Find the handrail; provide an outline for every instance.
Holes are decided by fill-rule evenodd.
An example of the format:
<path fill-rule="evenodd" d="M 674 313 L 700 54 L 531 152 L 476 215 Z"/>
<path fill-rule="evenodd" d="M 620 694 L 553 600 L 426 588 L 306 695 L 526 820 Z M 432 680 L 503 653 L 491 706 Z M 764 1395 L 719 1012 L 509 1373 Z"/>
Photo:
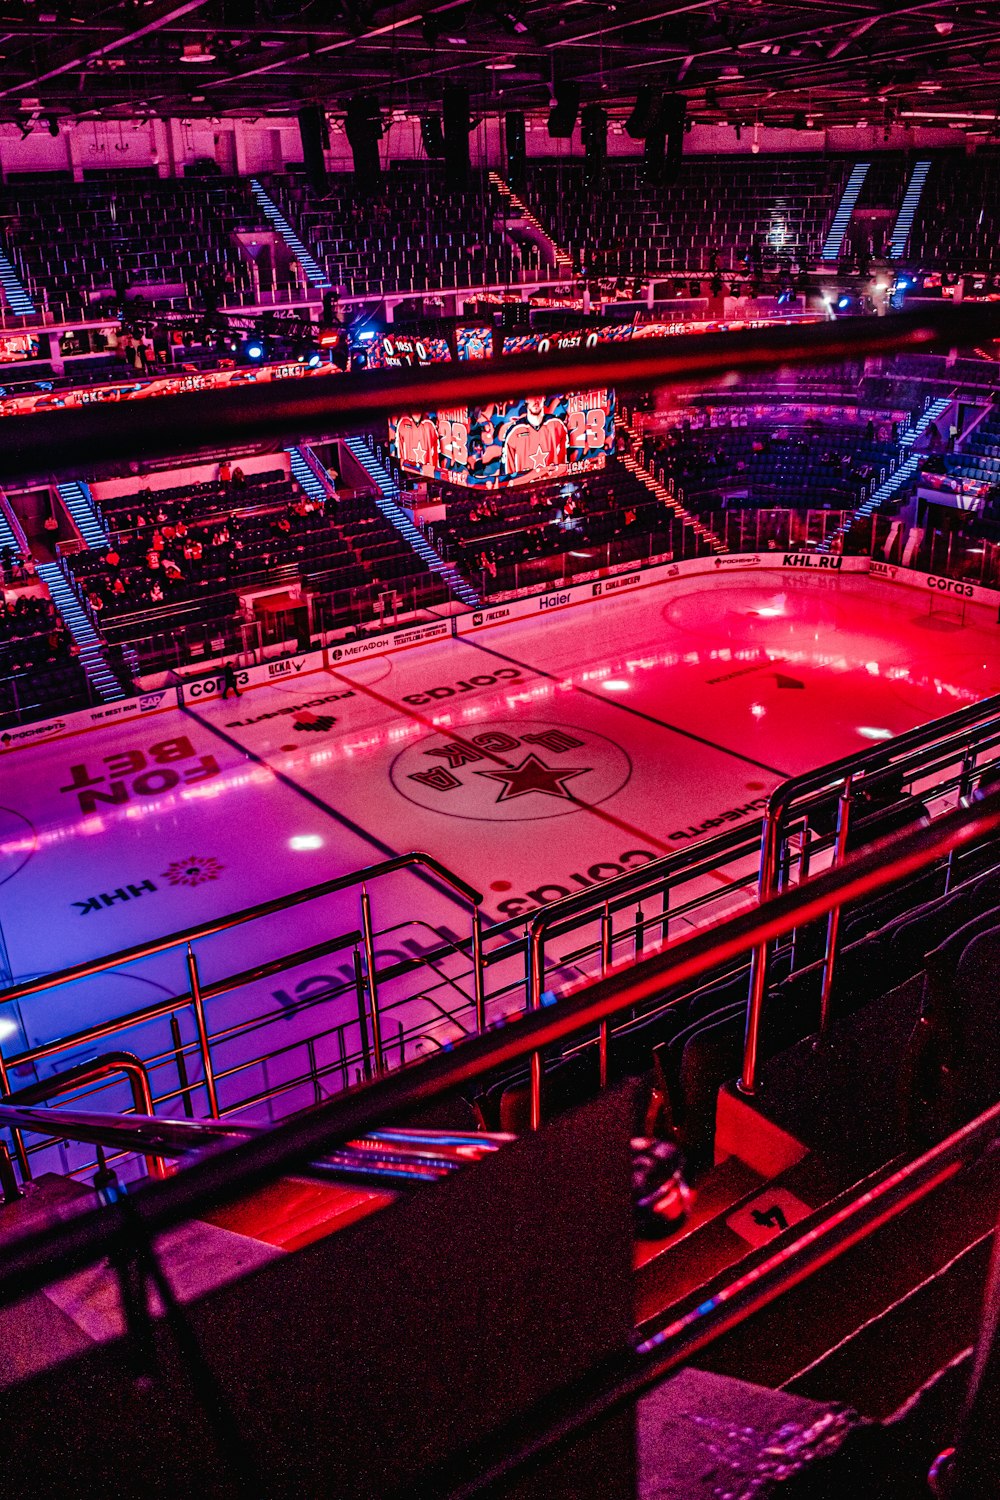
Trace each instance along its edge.
<path fill-rule="evenodd" d="M 16 1132 L 24 1131 L 144 1154 L 159 1167 L 149 1175 L 163 1178 L 162 1159 L 180 1159 L 213 1146 L 249 1140 L 264 1133 L 269 1127 L 258 1122 L 175 1119 L 147 1114 L 118 1115 L 91 1111 L 38 1109 L 25 1104 L 0 1104 L 0 1124 Z M 395 1131 L 386 1129 L 348 1143 L 317 1162 L 306 1164 L 309 1175 L 386 1188 L 386 1177 L 410 1187 L 434 1180 L 495 1150 L 514 1137 L 506 1134 L 477 1132 Z M 110 1054 L 101 1062 L 116 1061 Z"/>
<path fill-rule="evenodd" d="M 111 1207 L 0 1245 L 0 1301 L 13 1300 L 110 1252 L 133 1228 L 138 1215 L 150 1235 L 192 1216 L 206 1203 L 233 1199 L 328 1151 L 332 1146 L 364 1136 L 383 1120 L 414 1110 L 500 1067 L 527 1059 L 544 1048 L 593 1027 L 677 985 L 849 902 L 867 897 L 1000 830 L 1000 792 L 993 792 L 976 805 L 956 809 L 927 827 L 875 843 L 853 858 L 775 897 L 764 906 L 735 915 L 669 944 L 657 955 L 578 990 L 559 1002 L 486 1034 L 479 1035 L 363 1086 L 350 1090 L 276 1126 L 254 1140 L 208 1153 L 184 1172 L 158 1184 L 141 1186 L 133 1196 L 130 1217 Z"/>
<path fill-rule="evenodd" d="M 412 866 L 422 866 L 474 906 L 482 905 L 483 894 L 456 875 L 433 856 L 421 851 L 412 851 L 351 873 L 306 887 L 283 897 L 273 898 L 222 917 L 184 929 L 165 936 L 20 983 L 3 991 L 3 1001 L 15 1000 L 43 992 L 60 984 L 72 983 L 138 959 L 142 959 L 304 903 Z"/>
<path fill-rule="evenodd" d="M 600 346 L 585 352 L 516 356 L 462 366 L 343 374 L 323 381 L 294 381 L 165 396 L 132 413 L 128 402 L 111 410 L 103 403 L 3 418 L 4 440 L 0 480 L 50 471 L 52 451 L 72 453 L 77 466 L 136 455 L 138 443 L 146 459 L 218 444 L 219 432 L 228 432 L 229 442 L 323 435 L 361 429 L 396 410 L 429 409 L 560 389 L 582 389 L 597 382 L 627 389 L 725 377 L 735 368 L 757 370 L 850 357 L 970 345 L 1000 334 L 1000 308 L 982 303 L 974 308 L 929 308 L 876 319 L 852 319 L 806 325 L 669 337 Z"/>
<path fill-rule="evenodd" d="M 781 845 L 785 816 L 794 799 L 812 792 L 833 792 L 839 784 L 847 790 L 860 774 L 883 771 L 891 766 L 899 766 L 906 752 L 927 749 L 973 726 L 1000 718 L 1000 695 L 994 695 L 893 737 L 891 743 L 854 753 L 784 781 L 771 791 L 764 814 L 758 882 L 758 901 L 763 904 L 778 888 L 781 863 Z M 753 951 L 743 1062 L 739 1085 L 742 1092 L 751 1095 L 756 1087 L 759 1031 L 768 978 L 769 950 L 765 943 Z M 832 953 L 834 944 L 829 943 L 827 952 Z"/>
<path fill-rule="evenodd" d="M 795 1225 L 789 1241 L 773 1251 L 766 1248 L 750 1256 L 751 1264 L 652 1335 L 550 1396 L 528 1413 L 519 1413 L 514 1427 L 496 1433 L 473 1449 L 468 1447 L 446 1463 L 409 1479 L 406 1495 L 417 1492 L 428 1499 L 471 1500 L 475 1495 L 496 1493 L 499 1485 L 527 1472 L 559 1446 L 641 1397 L 711 1342 L 796 1287 L 808 1274 L 830 1263 L 955 1177 L 964 1167 L 980 1158 L 1000 1134 L 1000 1105 L 996 1105 L 921 1155 L 859 1192 Z M 386 1500 L 406 1500 L 398 1490 Z"/>
<path fill-rule="evenodd" d="M 588 891 L 574 892 L 536 911 L 528 924 L 528 945 L 529 959 L 526 1009 L 530 1011 L 540 1008 L 544 982 L 544 948 L 546 933 L 577 915 L 587 914 L 592 918 L 598 910 L 635 891 L 642 891 L 677 873 L 683 873 L 686 883 L 718 864 L 724 857 L 740 857 L 751 853 L 762 832 L 762 821 L 742 824 L 629 870 Z M 666 922 L 668 917 L 666 913 L 654 920 Z"/>
<path fill-rule="evenodd" d="M 14 1103 L 11 1107 L 25 1108 L 45 1099 L 51 1099 L 120 1073 L 126 1077 L 131 1091 L 134 1111 L 140 1115 L 152 1114 L 153 1105 L 147 1067 L 133 1052 L 116 1050 L 77 1064 L 60 1073 L 24 1086 L 7 1095 Z M 28 1176 L 26 1155 L 16 1121 L 13 1133 L 15 1147 L 24 1175 Z M 151 1177 L 165 1176 L 160 1160 L 151 1153 L 147 1158 L 147 1168 Z"/>

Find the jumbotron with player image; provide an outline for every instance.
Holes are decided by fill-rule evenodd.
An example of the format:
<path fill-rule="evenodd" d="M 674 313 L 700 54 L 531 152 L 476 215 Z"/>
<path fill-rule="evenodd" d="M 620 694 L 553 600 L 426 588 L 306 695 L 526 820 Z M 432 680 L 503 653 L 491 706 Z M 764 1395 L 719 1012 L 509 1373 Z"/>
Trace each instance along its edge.
<path fill-rule="evenodd" d="M 614 449 L 614 392 L 606 388 L 560 395 L 538 396 L 489 403 L 484 406 L 402 414 L 389 421 L 390 451 L 406 472 L 457 485 L 488 488 L 535 483 L 565 475 L 600 469 Z"/>

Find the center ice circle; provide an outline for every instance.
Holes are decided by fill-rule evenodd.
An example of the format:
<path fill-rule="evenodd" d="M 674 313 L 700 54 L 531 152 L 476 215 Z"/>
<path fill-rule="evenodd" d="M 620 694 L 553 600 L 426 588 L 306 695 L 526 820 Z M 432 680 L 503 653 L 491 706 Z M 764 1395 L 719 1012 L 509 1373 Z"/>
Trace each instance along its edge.
<path fill-rule="evenodd" d="M 409 801 L 429 810 L 458 818 L 485 821 L 529 821 L 564 816 L 609 799 L 627 784 L 633 767 L 625 750 L 608 738 L 582 727 L 545 720 L 512 719 L 478 724 L 466 734 L 448 730 L 426 736 L 402 750 L 389 768 L 393 788 Z"/>

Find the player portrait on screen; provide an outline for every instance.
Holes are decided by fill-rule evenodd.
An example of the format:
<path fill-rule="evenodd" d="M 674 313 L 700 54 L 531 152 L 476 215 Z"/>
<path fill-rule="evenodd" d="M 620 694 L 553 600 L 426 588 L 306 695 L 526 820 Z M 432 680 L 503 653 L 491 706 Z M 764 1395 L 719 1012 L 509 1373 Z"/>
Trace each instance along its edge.
<path fill-rule="evenodd" d="M 544 397 L 534 396 L 526 399 L 524 415 L 512 423 L 507 429 L 503 444 L 503 468 L 506 475 L 532 474 L 541 477 L 565 473 L 569 434 L 563 419 L 547 411 Z"/>
<path fill-rule="evenodd" d="M 415 469 L 432 477 L 438 469 L 439 455 L 439 441 L 437 425 L 432 416 L 419 413 L 406 413 L 398 419 L 395 435 L 396 449 L 400 464 L 411 469 Z"/>

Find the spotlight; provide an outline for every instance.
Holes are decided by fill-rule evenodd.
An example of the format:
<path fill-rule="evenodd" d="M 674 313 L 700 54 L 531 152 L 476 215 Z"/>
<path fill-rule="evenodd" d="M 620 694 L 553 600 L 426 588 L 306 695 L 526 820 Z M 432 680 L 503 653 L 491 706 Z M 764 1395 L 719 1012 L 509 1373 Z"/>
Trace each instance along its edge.
<path fill-rule="evenodd" d="M 847 309 L 851 304 L 852 298 L 848 295 L 844 294 L 837 298 L 836 308 L 842 311 Z"/>
<path fill-rule="evenodd" d="M 264 345 L 258 340 L 251 340 L 246 346 L 245 352 L 248 359 L 255 361 L 263 360 L 264 354 Z"/>

